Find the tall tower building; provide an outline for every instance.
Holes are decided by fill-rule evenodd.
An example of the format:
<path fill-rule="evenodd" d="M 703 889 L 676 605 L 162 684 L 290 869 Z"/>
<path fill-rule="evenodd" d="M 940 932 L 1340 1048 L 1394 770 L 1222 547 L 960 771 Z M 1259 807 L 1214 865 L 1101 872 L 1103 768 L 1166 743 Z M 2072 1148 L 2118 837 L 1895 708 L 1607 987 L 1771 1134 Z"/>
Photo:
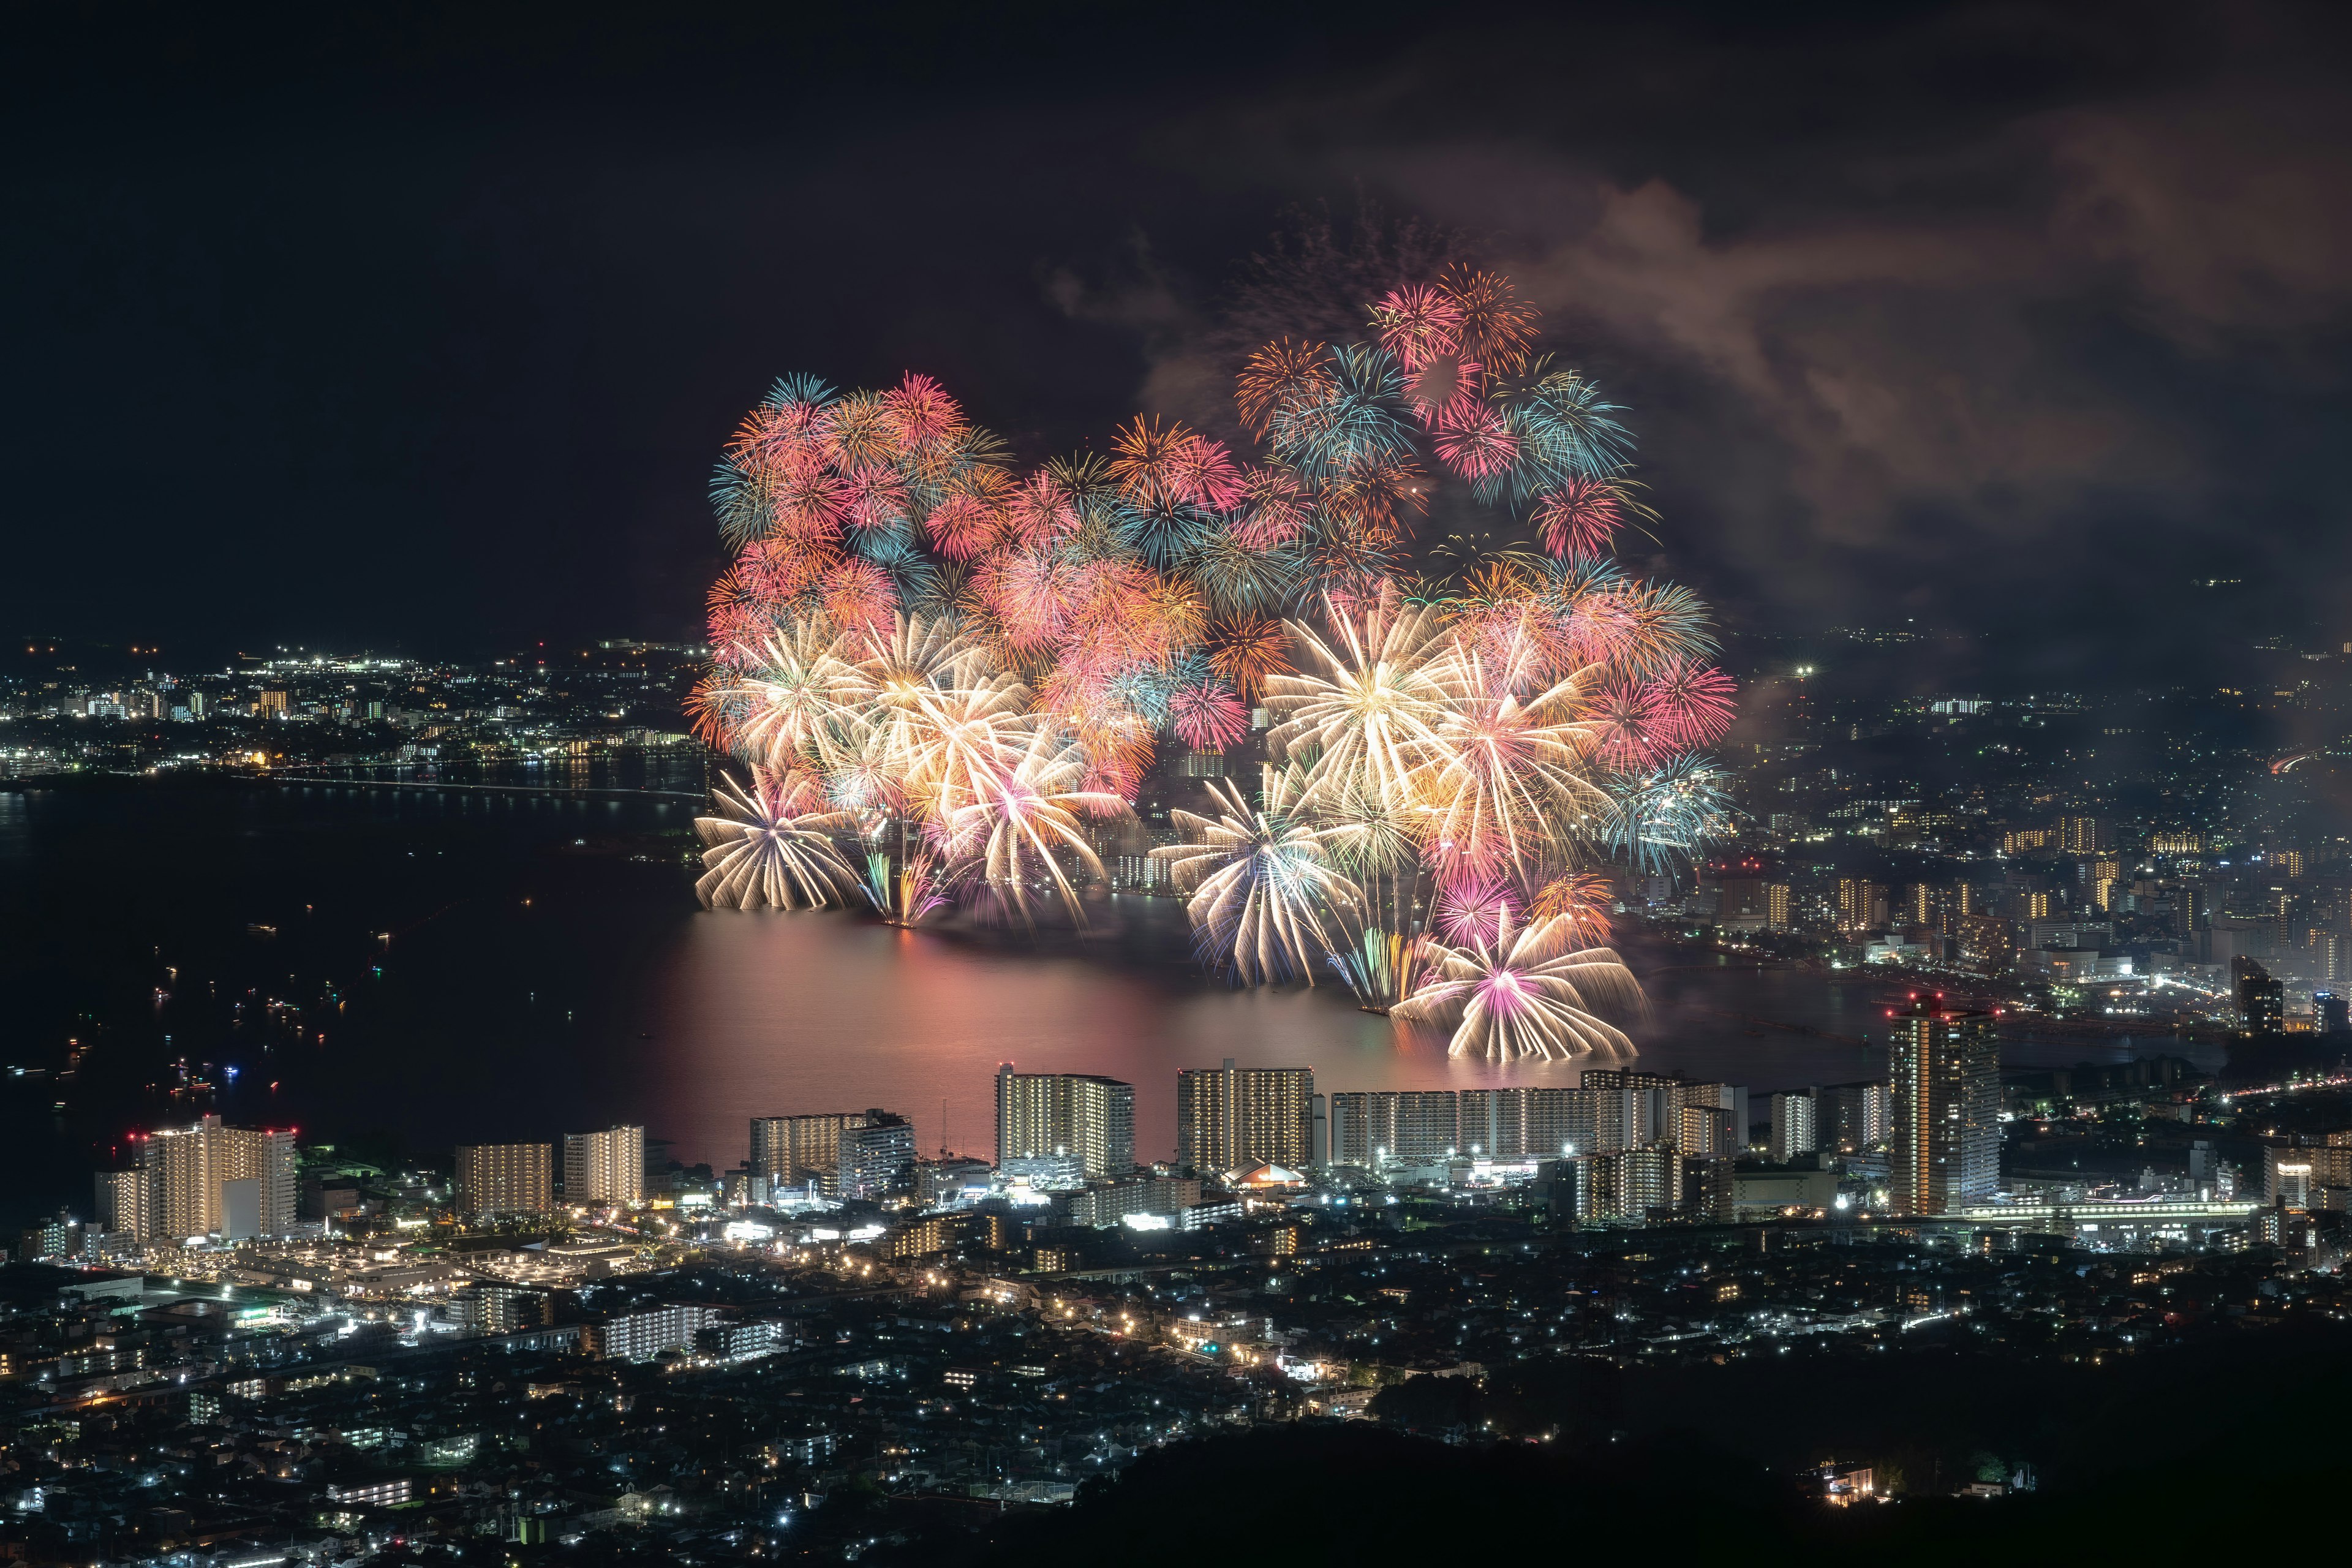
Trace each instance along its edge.
<path fill-rule="evenodd" d="M 878 1108 L 851 1112 L 810 1113 L 751 1119 L 749 1166 L 753 1174 L 766 1177 L 773 1187 L 804 1187 L 814 1183 L 826 1196 L 843 1196 L 843 1171 L 876 1162 L 895 1167 L 896 1153 L 878 1153 L 879 1149 L 893 1151 L 903 1141 L 909 1167 L 914 1157 L 913 1127 L 905 1119 Z M 873 1128 L 894 1128 L 854 1161 L 845 1156 L 856 1136 Z M 1131 1109 L 1129 1121 L 1131 1150 Z"/>
<path fill-rule="evenodd" d="M 996 1158 L 1000 1161 L 1061 1155 L 1075 1157 L 1088 1178 L 1122 1174 L 1134 1169 L 1134 1090 L 1130 1084 L 1100 1076 L 1070 1074 L 1020 1074 L 1008 1063 L 1001 1065 L 996 1080 Z"/>
<path fill-rule="evenodd" d="M 469 1216 L 544 1213 L 555 1207 L 552 1146 L 545 1143 L 459 1146 L 456 1152 L 456 1174 L 459 1206 Z"/>
<path fill-rule="evenodd" d="M 645 1129 L 641 1126 L 619 1126 L 601 1131 L 566 1134 L 563 1142 L 564 1199 L 572 1205 L 623 1205 L 643 1202 L 645 1195 Z"/>
<path fill-rule="evenodd" d="M 1182 1070 L 1178 1082 L 1178 1160 L 1194 1171 L 1223 1172 L 1262 1161 L 1294 1170 L 1306 1170 L 1314 1161 L 1312 1069 L 1307 1068 L 1239 1068 L 1227 1058 L 1219 1068 Z"/>
<path fill-rule="evenodd" d="M 1854 933 L 1879 929 L 1886 924 L 1886 906 L 1885 889 L 1881 885 L 1859 879 L 1843 879 L 1837 883 L 1838 929 L 1843 932 Z"/>
<path fill-rule="evenodd" d="M 157 1131 L 147 1142 L 142 1165 L 154 1190 L 149 1203 L 161 1236 L 184 1237 L 215 1233 L 235 1240 L 289 1234 L 297 1221 L 297 1194 L 295 1131 L 226 1127 L 217 1114 L 206 1116 L 192 1127 Z"/>
<path fill-rule="evenodd" d="M 2263 965 L 2252 959 L 2242 956 L 2232 959 L 2232 978 L 2242 1031 L 2252 1036 L 2275 1036 L 2282 1031 L 2284 1025 L 2284 984 L 2271 975 Z"/>
<path fill-rule="evenodd" d="M 135 1169 L 127 1171 L 97 1173 L 95 1183 L 95 1217 L 104 1230 L 124 1233 L 140 1245 L 158 1239 L 157 1184 L 146 1169 Z"/>
<path fill-rule="evenodd" d="M 828 1191 L 842 1198 L 875 1201 L 912 1185 L 916 1157 L 915 1132 L 912 1123 L 899 1116 L 878 1110 L 868 1111 L 866 1124 L 842 1131 L 835 1179 Z"/>
<path fill-rule="evenodd" d="M 1897 1212 L 1910 1216 L 1954 1214 L 1965 1205 L 1989 1201 L 1998 1188 L 2000 1132 L 1999 1058 L 1990 1014 L 1946 1007 L 1939 996 L 1919 997 L 1895 1017 L 1890 1055 L 1894 1121 L 1891 1136 L 1894 1196 Z"/>
<path fill-rule="evenodd" d="M 869 1125 L 875 1110 L 840 1113 L 816 1113 L 754 1118 L 750 1121 L 750 1165 L 753 1173 L 766 1176 L 772 1184 L 803 1186 L 814 1181 L 829 1193 L 837 1180 L 842 1133 Z"/>
<path fill-rule="evenodd" d="M 1784 931 L 1790 928 L 1791 918 L 1790 884 L 1777 882 L 1767 884 L 1765 900 L 1767 928 L 1775 931 Z"/>
<path fill-rule="evenodd" d="M 1784 1163 L 1799 1156 L 1815 1152 L 1820 1148 L 1815 1095 L 1808 1092 L 1777 1092 L 1770 1096 L 1769 1156 L 1773 1162 Z"/>

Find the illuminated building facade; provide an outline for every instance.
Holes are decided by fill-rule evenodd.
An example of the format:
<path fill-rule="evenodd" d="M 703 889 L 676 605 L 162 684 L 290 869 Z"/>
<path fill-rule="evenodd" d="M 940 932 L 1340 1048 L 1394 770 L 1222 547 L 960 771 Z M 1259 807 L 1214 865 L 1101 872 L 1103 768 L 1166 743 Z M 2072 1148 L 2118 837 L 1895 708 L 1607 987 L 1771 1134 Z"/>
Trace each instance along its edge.
<path fill-rule="evenodd" d="M 1945 1006 L 1939 996 L 1920 997 L 1894 1017 L 1890 1057 L 1894 1123 L 1891 1139 L 1894 1197 L 1898 1214 L 1941 1216 L 1989 1200 L 1999 1187 L 2000 1090 L 1997 1044 L 1990 1014 Z"/>
<path fill-rule="evenodd" d="M 1231 1171 L 1261 1161 L 1293 1170 L 1306 1170 L 1316 1157 L 1313 1119 L 1314 1083 L 1311 1068 L 1238 1068 L 1229 1058 L 1217 1068 L 1182 1070 L 1178 1080 L 1178 1160 L 1189 1169 L 1205 1172 Z"/>
<path fill-rule="evenodd" d="M 621 1126 L 600 1131 L 567 1134 L 564 1139 L 564 1199 L 572 1205 L 626 1205 L 645 1201 L 645 1133 L 643 1126 Z"/>
<path fill-rule="evenodd" d="M 457 1197 L 462 1212 L 474 1216 L 545 1213 L 555 1206 L 552 1145 L 544 1142 L 459 1146 L 455 1158 Z"/>
<path fill-rule="evenodd" d="M 1095 1178 L 1121 1174 L 1134 1168 L 1134 1090 L 1132 1085 L 1105 1077 L 1072 1074 L 1020 1074 L 1008 1063 L 1000 1067 L 996 1079 L 996 1153 L 999 1161 L 1066 1155 L 1076 1158 L 1085 1177 Z"/>

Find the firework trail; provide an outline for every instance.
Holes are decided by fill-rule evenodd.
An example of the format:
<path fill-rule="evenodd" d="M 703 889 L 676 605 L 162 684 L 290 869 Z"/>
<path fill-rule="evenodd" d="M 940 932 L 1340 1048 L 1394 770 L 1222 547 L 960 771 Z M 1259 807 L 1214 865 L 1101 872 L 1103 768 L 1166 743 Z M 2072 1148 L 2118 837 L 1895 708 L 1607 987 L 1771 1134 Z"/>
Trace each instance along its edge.
<path fill-rule="evenodd" d="M 1551 1059 L 1596 1055 L 1613 1058 L 1633 1053 L 1631 1039 L 1594 1013 L 1595 1006 L 1623 1008 L 1639 1004 L 1639 988 L 1616 954 L 1607 948 L 1576 946 L 1577 935 L 1557 918 L 1520 924 L 1506 901 L 1494 912 L 1492 939 L 1481 929 L 1460 947 L 1430 942 L 1434 974 L 1393 1012 L 1411 1021 L 1454 1025 L 1449 1053 L 1506 1060 L 1526 1058 Z"/>
<path fill-rule="evenodd" d="M 1354 890 L 1330 866 L 1323 833 L 1301 813 L 1300 784 L 1293 772 L 1267 769 L 1255 807 L 1244 801 L 1237 785 L 1212 780 L 1207 790 L 1221 815 L 1212 817 L 1178 810 L 1173 818 L 1192 842 L 1153 849 L 1153 858 L 1170 865 L 1177 890 L 1189 896 L 1188 910 L 1203 958 L 1246 985 L 1293 978 L 1313 984 L 1320 959 L 1335 951 L 1331 918 L 1353 904 Z"/>
<path fill-rule="evenodd" d="M 722 816 L 697 818 L 696 829 L 704 845 L 704 872 L 695 888 L 705 907 L 719 909 L 797 908 L 823 906 L 836 900 L 856 879 L 835 847 L 835 836 L 849 824 L 844 815 L 833 809 L 815 783 L 804 775 L 773 775 L 756 768 L 748 785 L 727 779 L 714 792 Z"/>

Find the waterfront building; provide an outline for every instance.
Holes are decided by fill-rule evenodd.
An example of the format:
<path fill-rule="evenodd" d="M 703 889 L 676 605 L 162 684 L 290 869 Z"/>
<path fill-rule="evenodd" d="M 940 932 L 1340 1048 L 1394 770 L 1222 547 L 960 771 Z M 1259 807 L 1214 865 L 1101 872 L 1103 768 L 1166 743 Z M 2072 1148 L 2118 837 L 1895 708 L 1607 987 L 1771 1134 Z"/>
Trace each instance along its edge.
<path fill-rule="evenodd" d="M 468 1217 L 545 1213 L 555 1206 L 552 1145 L 541 1142 L 459 1146 L 456 1152 L 456 1183 L 458 1206 Z"/>
<path fill-rule="evenodd" d="M 1815 1096 L 1810 1092 L 1780 1092 L 1770 1096 L 1769 1158 L 1775 1163 L 1787 1163 L 1798 1155 L 1813 1153 L 1819 1147 Z"/>
<path fill-rule="evenodd" d="M 1000 1067 L 996 1079 L 996 1152 L 999 1163 L 1061 1156 L 1074 1157 L 1085 1177 L 1097 1178 L 1123 1173 L 1134 1168 L 1134 1090 L 1132 1085 L 1106 1077 L 1075 1074 L 1020 1074 L 1007 1062 Z"/>
<path fill-rule="evenodd" d="M 1328 1160 L 1331 1164 L 1372 1168 L 1391 1164 L 1427 1164 L 1471 1145 L 1457 1142 L 1460 1124 L 1458 1094 L 1454 1090 L 1390 1091 L 1334 1092 L 1328 1099 Z"/>
<path fill-rule="evenodd" d="M 1456 1146 L 1478 1151 L 1494 1159 L 1545 1158 L 1590 1152 L 1600 1147 L 1598 1131 L 1601 1092 L 1593 1089 L 1517 1087 L 1504 1089 L 1461 1090 Z"/>
<path fill-rule="evenodd" d="M 228 1128 L 215 1113 L 187 1128 L 159 1130 L 144 1144 L 142 1164 L 154 1189 L 151 1200 L 157 1236 L 183 1237 L 216 1234 L 234 1240 L 290 1234 L 297 1222 L 298 1190 L 294 1131 Z"/>
<path fill-rule="evenodd" d="M 1316 1161 L 1313 1071 L 1307 1068 L 1239 1068 L 1227 1058 L 1220 1068 L 1181 1070 L 1178 1083 L 1178 1161 L 1198 1172 L 1225 1172 L 1263 1162 L 1294 1170 L 1306 1170 Z"/>
<path fill-rule="evenodd" d="M 869 1110 L 852 1112 L 797 1114 L 751 1119 L 749 1170 L 766 1176 L 772 1185 L 803 1186 L 814 1182 L 830 1194 L 837 1183 L 842 1133 L 868 1125 L 883 1111 Z"/>
<path fill-rule="evenodd" d="M 1999 1186 L 2000 1089 L 1997 1043 L 1990 1013 L 1946 1007 L 1939 996 L 1927 996 L 1894 1016 L 1891 1054 L 1894 1126 L 1891 1133 L 1894 1198 L 1898 1214 L 1938 1216 L 1989 1201 Z"/>
<path fill-rule="evenodd" d="M 98 1173 L 95 1179 L 95 1218 L 102 1230 L 121 1233 L 142 1246 L 158 1238 L 157 1184 L 152 1174 L 143 1168 L 126 1171 Z"/>
<path fill-rule="evenodd" d="M 565 1134 L 563 1163 L 564 1199 L 571 1205 L 626 1205 L 640 1203 L 645 1199 L 645 1133 L 643 1126 L 619 1126 L 601 1131 Z"/>
<path fill-rule="evenodd" d="M 867 1124 L 845 1130 L 840 1136 L 838 1157 L 831 1191 L 835 1196 L 872 1202 L 909 1189 L 913 1184 L 916 1161 L 915 1131 L 911 1123 L 903 1118 L 879 1110 L 869 1111 Z"/>

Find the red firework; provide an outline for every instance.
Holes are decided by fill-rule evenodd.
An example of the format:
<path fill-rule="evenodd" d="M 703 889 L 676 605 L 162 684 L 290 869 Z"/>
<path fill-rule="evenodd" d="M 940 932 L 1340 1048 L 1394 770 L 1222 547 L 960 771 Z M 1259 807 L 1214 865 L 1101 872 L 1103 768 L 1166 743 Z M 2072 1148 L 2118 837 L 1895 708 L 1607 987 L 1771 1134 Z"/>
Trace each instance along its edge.
<path fill-rule="evenodd" d="M 820 584 L 824 610 L 837 626 L 875 631 L 889 623 L 898 609 L 896 589 L 888 576 L 870 562 L 853 557 L 837 564 L 825 573 Z"/>
<path fill-rule="evenodd" d="M 893 468 L 874 465 L 854 468 L 842 478 L 845 520 L 853 527 L 872 530 L 892 527 L 905 517 L 908 506 L 905 479 Z"/>
<path fill-rule="evenodd" d="M 926 530 L 941 554 L 951 560 L 967 561 L 994 544 L 1004 521 L 1001 513 L 977 496 L 961 493 L 950 495 L 929 512 L 925 521 Z"/>
<path fill-rule="evenodd" d="M 1606 553 L 1622 520 L 1622 501 L 1618 489 L 1609 481 L 1577 476 L 1543 497 L 1531 517 L 1548 551 L 1558 557 L 1595 557 Z"/>
<path fill-rule="evenodd" d="M 1735 716 L 1735 682 L 1717 668 L 1677 659 L 1645 685 L 1653 731 L 1674 749 L 1697 749 L 1712 744 L 1727 732 Z"/>
<path fill-rule="evenodd" d="M 1655 728 L 1656 716 L 1647 684 L 1622 677 L 1608 680 L 1587 697 L 1584 719 L 1599 754 L 1607 765 L 1620 772 L 1632 772 L 1646 766 L 1673 748 Z"/>
<path fill-rule="evenodd" d="M 1009 506 L 1009 518 L 1013 535 L 1024 548 L 1039 548 L 1067 536 L 1078 528 L 1079 519 L 1069 490 L 1047 472 L 1040 471 L 1016 491 Z"/>
<path fill-rule="evenodd" d="M 852 494 L 848 487 L 826 468 L 820 456 L 808 452 L 776 472 L 772 505 L 777 533 L 788 539 L 807 542 L 827 541 L 837 536 Z"/>
<path fill-rule="evenodd" d="M 1273 549 L 1295 537 L 1307 520 L 1307 505 L 1297 477 L 1286 469 L 1253 467 L 1243 473 L 1244 502 L 1229 527 L 1234 541 L 1252 550 Z"/>
<path fill-rule="evenodd" d="M 1178 736 L 1195 751 L 1222 751 L 1238 742 L 1249 731 L 1248 710 L 1237 698 L 1218 685 L 1204 683 L 1180 688 L 1169 701 L 1172 726 Z"/>
<path fill-rule="evenodd" d="M 899 387 L 884 395 L 885 413 L 898 443 L 913 449 L 929 449 L 943 445 L 968 429 L 968 423 L 958 404 L 930 377 L 909 372 Z"/>
<path fill-rule="evenodd" d="M 1409 285 L 1391 292 L 1373 307 L 1371 321 L 1380 332 L 1383 347 L 1409 370 L 1418 371 L 1438 359 L 1453 356 L 1459 350 L 1463 314 L 1460 305 L 1439 289 L 1426 285 Z"/>
<path fill-rule="evenodd" d="M 1173 447 L 1167 464 L 1167 483 L 1177 499 L 1215 512 L 1229 512 L 1248 494 L 1244 477 L 1223 443 L 1198 435 L 1184 437 Z"/>
<path fill-rule="evenodd" d="M 1433 427 L 1433 442 L 1440 459 L 1466 478 L 1482 480 L 1507 470 L 1517 460 L 1520 443 L 1499 411 L 1483 403 L 1466 403 L 1457 399 L 1440 412 Z"/>

